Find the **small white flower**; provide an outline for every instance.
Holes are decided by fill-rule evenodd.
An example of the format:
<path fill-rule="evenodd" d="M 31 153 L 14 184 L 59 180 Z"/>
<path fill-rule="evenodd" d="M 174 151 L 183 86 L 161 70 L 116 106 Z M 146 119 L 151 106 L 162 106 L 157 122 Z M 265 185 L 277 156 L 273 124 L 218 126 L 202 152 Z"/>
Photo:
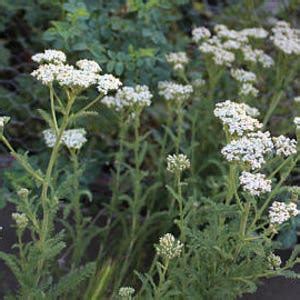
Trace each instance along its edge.
<path fill-rule="evenodd" d="M 282 21 L 278 21 L 280 22 L 277 22 L 274 28 L 272 28 L 273 35 L 271 37 L 272 42 L 273 40 L 274 45 L 286 54 L 290 55 L 291 54 L 299 55 L 300 53 L 300 30 L 291 28 L 289 23 Z"/>
<path fill-rule="evenodd" d="M 204 39 L 208 39 L 211 35 L 210 31 L 205 27 L 197 27 L 192 30 L 192 37 L 193 41 L 197 43 Z"/>
<path fill-rule="evenodd" d="M 61 86 L 63 86 L 74 89 L 85 89 L 93 85 L 96 85 L 99 77 L 99 75 L 93 72 L 87 72 L 89 71 L 75 69 L 73 66 L 68 65 L 65 65 L 61 66 L 59 71 L 57 75 L 56 74 L 56 79 Z"/>
<path fill-rule="evenodd" d="M 120 297 L 127 299 L 131 299 L 134 293 L 135 293 L 135 289 L 131 287 L 122 287 L 119 289 L 119 293 L 118 293 Z"/>
<path fill-rule="evenodd" d="M 286 157 L 297 153 L 297 141 L 293 139 L 288 138 L 282 135 L 278 137 L 274 137 L 273 139 L 276 152 L 277 155 Z"/>
<path fill-rule="evenodd" d="M 190 168 L 190 162 L 186 155 L 182 154 L 177 154 L 179 155 L 173 154 L 175 155 L 168 155 L 167 160 L 167 170 L 172 173 L 182 172 L 183 171 Z"/>
<path fill-rule="evenodd" d="M 47 147 L 52 148 L 53 148 L 56 142 L 56 136 L 53 130 L 51 129 L 47 129 L 42 132 L 44 138 L 45 144 L 46 142 Z"/>
<path fill-rule="evenodd" d="M 159 239 L 159 245 L 156 246 L 156 250 L 157 254 L 158 255 L 165 259 L 172 259 L 176 257 L 180 256 L 181 253 L 183 248 L 183 244 L 178 240 L 176 240 L 174 236 L 172 234 L 168 233 L 167 233 Z"/>
<path fill-rule="evenodd" d="M 241 163 L 247 164 L 253 170 L 261 168 L 265 161 L 265 155 L 272 153 L 274 147 L 269 132 L 259 132 L 253 132 L 246 135 L 237 140 L 233 140 L 222 149 L 221 152 L 229 162 L 234 161 Z"/>
<path fill-rule="evenodd" d="M 79 149 L 85 144 L 87 140 L 86 137 L 86 133 L 85 129 L 79 128 L 81 129 L 72 129 L 64 131 L 64 132 L 61 139 L 61 143 L 68 147 L 70 149 Z M 53 148 L 56 142 L 57 138 L 55 133 L 52 129 L 48 129 L 43 131 L 43 134 L 46 145 L 50 148 Z"/>
<path fill-rule="evenodd" d="M 233 78 L 240 82 L 255 82 L 256 80 L 256 75 L 252 72 L 241 69 L 231 69 L 231 74 Z"/>
<path fill-rule="evenodd" d="M 294 121 L 295 126 L 296 124 L 297 129 L 300 129 L 300 117 L 295 117 L 293 123 Z"/>
<path fill-rule="evenodd" d="M 250 96 L 248 95 L 255 97 L 257 96 L 259 91 L 251 84 L 249 83 L 243 83 L 239 92 L 240 95 L 245 96 Z"/>
<path fill-rule="evenodd" d="M 241 30 L 241 34 L 246 36 L 249 37 L 260 39 L 263 39 L 267 37 L 268 36 L 268 32 L 265 29 L 261 28 L 248 28 Z"/>
<path fill-rule="evenodd" d="M 23 230 L 27 227 L 28 221 L 28 219 L 24 213 L 19 213 L 15 212 L 17 213 L 12 213 L 12 217 L 14 221 L 15 221 L 18 228 L 22 230 Z"/>
<path fill-rule="evenodd" d="M 61 65 L 51 64 L 52 63 L 48 64 L 43 64 L 38 67 L 39 68 L 35 70 L 30 74 L 38 80 L 42 82 L 42 84 L 47 85 L 51 84 L 56 79 L 57 73 L 58 75 L 61 69 Z"/>
<path fill-rule="evenodd" d="M 267 259 L 269 264 L 269 268 L 272 270 L 276 270 L 280 268 L 281 262 L 282 264 L 281 258 L 273 253 L 271 253 L 268 257 Z"/>
<path fill-rule="evenodd" d="M 300 103 L 300 96 L 296 96 L 294 99 L 294 100 L 296 103 Z"/>
<path fill-rule="evenodd" d="M 50 49 L 46 50 L 42 53 L 38 53 L 32 56 L 32 60 L 40 64 L 45 63 L 61 64 L 65 62 L 66 60 L 66 56 L 64 52 L 57 50 Z"/>
<path fill-rule="evenodd" d="M 231 135 L 236 134 L 239 136 L 241 136 L 248 132 L 254 131 L 262 127 L 262 124 L 256 119 L 252 116 L 257 116 L 259 113 L 257 109 L 251 107 L 244 103 L 236 103 L 229 100 L 225 100 L 227 101 L 221 102 L 216 104 L 216 107 L 214 111 L 214 115 L 221 120 L 223 124 L 228 128 Z"/>
<path fill-rule="evenodd" d="M 110 74 L 104 74 L 106 75 L 99 76 L 98 79 L 98 87 L 97 87 L 99 91 L 100 92 L 106 95 L 109 91 L 116 90 L 117 90 L 122 86 L 122 82 L 117 78 Z"/>
<path fill-rule="evenodd" d="M 66 130 L 63 134 L 62 138 L 62 142 L 70 149 L 75 149 L 79 150 L 87 141 L 86 137 L 86 133 L 85 129 L 81 128 L 79 129 L 74 129 Z"/>
<path fill-rule="evenodd" d="M 279 225 L 287 221 L 292 217 L 293 217 L 297 216 L 300 212 L 297 208 L 296 204 L 294 203 L 287 204 L 283 202 L 274 201 L 269 209 L 269 217 L 271 225 Z"/>
<path fill-rule="evenodd" d="M 183 69 L 186 64 L 187 64 L 189 60 L 185 52 L 174 52 L 167 54 L 166 57 L 167 62 L 173 65 L 174 70 L 179 70 Z"/>
<path fill-rule="evenodd" d="M 168 81 L 160 81 L 158 84 L 159 94 L 167 100 L 170 101 L 183 101 L 188 99 L 193 92 L 193 87 L 190 85 L 182 85 L 174 82 Z"/>
<path fill-rule="evenodd" d="M 271 180 L 266 179 L 266 175 L 259 173 L 254 174 L 244 171 L 243 171 L 240 177 L 239 177 L 241 185 L 242 185 L 244 190 L 248 192 L 252 195 L 254 196 L 258 196 L 263 193 L 270 192 L 271 190 Z"/>
<path fill-rule="evenodd" d="M 6 124 L 10 121 L 10 117 L 6 116 L 0 116 L 0 131 L 3 129 Z"/>
<path fill-rule="evenodd" d="M 125 108 L 133 108 L 133 109 L 137 106 L 141 107 L 150 106 L 151 104 L 151 100 L 153 96 L 150 91 L 147 85 L 138 85 L 134 87 L 129 87 L 125 86 L 119 90 L 118 91 L 114 97 L 110 96 L 107 96 L 103 98 L 101 102 L 107 106 L 113 108 L 117 111 L 119 111 Z"/>
<path fill-rule="evenodd" d="M 100 73 L 102 70 L 98 63 L 92 60 L 83 59 L 76 62 L 76 66 L 80 69 L 84 71 L 95 73 Z"/>

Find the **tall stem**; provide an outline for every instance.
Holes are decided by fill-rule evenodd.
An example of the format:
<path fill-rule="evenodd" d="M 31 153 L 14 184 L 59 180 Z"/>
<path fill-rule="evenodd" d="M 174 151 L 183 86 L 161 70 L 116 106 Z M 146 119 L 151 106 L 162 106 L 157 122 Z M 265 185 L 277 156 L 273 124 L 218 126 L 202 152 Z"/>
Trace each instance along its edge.
<path fill-rule="evenodd" d="M 66 112 L 63 118 L 62 124 L 60 128 L 56 137 L 56 142 L 53 148 L 48 165 L 46 172 L 45 178 L 42 187 L 41 197 L 41 201 L 43 212 L 43 217 L 40 235 L 40 239 L 39 243 L 42 250 L 49 233 L 50 213 L 50 209 L 48 205 L 49 200 L 48 197 L 48 191 L 50 184 L 52 173 L 57 157 L 61 145 L 61 140 L 63 133 L 68 125 L 69 115 L 73 104 L 75 99 L 73 96 L 69 96 L 68 103 L 66 108 Z M 37 278 L 36 282 L 38 284 L 45 261 L 44 258 L 41 258 L 38 263 L 37 270 Z"/>

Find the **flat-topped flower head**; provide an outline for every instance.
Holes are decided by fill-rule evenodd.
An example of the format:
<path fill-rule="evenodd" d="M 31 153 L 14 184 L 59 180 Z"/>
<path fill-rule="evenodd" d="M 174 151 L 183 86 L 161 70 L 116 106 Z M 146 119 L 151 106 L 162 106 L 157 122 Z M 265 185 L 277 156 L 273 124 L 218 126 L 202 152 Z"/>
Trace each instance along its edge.
<path fill-rule="evenodd" d="M 153 96 L 149 89 L 147 85 L 137 85 L 133 87 L 126 86 L 122 88 L 117 92 L 115 96 L 107 96 L 103 98 L 101 102 L 107 106 L 116 110 L 117 111 L 124 109 L 133 109 L 137 107 L 143 107 L 151 105 L 151 100 Z"/>
<path fill-rule="evenodd" d="M 241 29 L 240 33 L 245 36 L 257 39 L 263 39 L 267 37 L 269 32 L 262 28 L 247 28 L 242 30 Z"/>
<path fill-rule="evenodd" d="M 271 253 L 267 258 L 269 265 L 269 269 L 272 270 L 278 270 L 280 267 L 282 262 L 280 256 L 276 255 L 273 253 Z"/>
<path fill-rule="evenodd" d="M 247 135 L 240 138 L 232 141 L 223 148 L 221 152 L 228 161 L 231 162 L 235 161 L 236 162 L 247 165 L 253 170 L 261 168 L 265 161 L 265 156 L 273 152 L 273 145 L 271 137 L 269 132 L 259 132 L 248 133 Z"/>
<path fill-rule="evenodd" d="M 84 59 L 83 59 L 76 62 L 76 66 L 80 69 L 84 71 L 95 73 L 100 73 L 102 70 L 98 63 L 92 60 Z"/>
<path fill-rule="evenodd" d="M 294 96 L 294 102 L 299 103 L 300 103 L 300 96 L 296 96 L 295 98 Z"/>
<path fill-rule="evenodd" d="M 231 69 L 231 74 L 233 78 L 240 82 L 248 82 L 252 83 L 256 81 L 256 76 L 253 72 L 247 71 L 243 69 Z"/>
<path fill-rule="evenodd" d="M 70 149 L 74 149 L 79 150 L 87 141 L 86 137 L 86 133 L 85 129 L 81 128 L 77 129 L 70 129 L 65 131 L 62 136 L 62 142 Z"/>
<path fill-rule="evenodd" d="M 134 294 L 135 293 L 135 289 L 131 287 L 121 287 L 118 292 L 119 296 L 123 299 L 132 299 L 132 297 Z"/>
<path fill-rule="evenodd" d="M 48 86 L 55 82 L 57 82 L 60 86 L 71 90 L 72 92 L 79 93 L 88 88 L 97 85 L 99 92 L 100 92 L 106 95 L 109 91 L 117 90 L 122 84 L 119 79 L 110 74 L 100 75 L 101 69 L 98 63 L 92 60 L 83 59 L 76 62 L 75 66 L 67 64 L 65 64 L 66 58 L 65 54 L 63 52 L 55 50 L 46 50 L 45 53 L 40 53 L 32 57 L 34 61 L 41 63 L 39 67 L 30 74 L 43 84 Z"/>
<path fill-rule="evenodd" d="M 179 155 L 174 154 L 172 155 L 168 155 L 167 160 L 167 170 L 172 173 L 175 173 L 182 172 L 185 170 L 190 168 L 190 162 L 186 155 L 182 154 L 177 154 Z"/>
<path fill-rule="evenodd" d="M 39 68 L 35 70 L 30 74 L 34 77 L 39 81 L 41 81 L 42 84 L 47 85 L 51 84 L 55 79 L 56 81 L 56 76 L 58 75 L 60 71 L 61 65 L 51 64 L 44 64 L 37 67 Z"/>
<path fill-rule="evenodd" d="M 273 35 L 271 37 L 272 42 L 273 40 L 274 45 L 286 54 L 290 55 L 291 54 L 299 55 L 300 53 L 300 30 L 291 28 L 290 24 L 286 22 L 282 21 L 278 21 L 280 22 L 277 22 L 274 28 L 272 28 Z"/>
<path fill-rule="evenodd" d="M 192 37 L 193 41 L 197 43 L 205 39 L 208 39 L 211 35 L 210 31 L 205 27 L 197 27 L 192 30 Z"/>
<path fill-rule="evenodd" d="M 287 157 L 291 155 L 293 155 L 297 153 L 297 142 L 295 139 L 291 139 L 282 135 L 278 136 L 280 137 L 274 137 L 273 140 L 275 148 L 276 154 L 279 156 Z"/>
<path fill-rule="evenodd" d="M 211 39 L 206 42 L 202 43 L 199 47 L 199 49 L 202 53 L 207 54 L 211 56 L 215 64 L 221 66 L 231 66 L 235 59 L 235 54 L 225 49 L 222 45 L 217 45 L 219 44 L 211 41 L 218 41 L 216 38 L 215 40 Z"/>
<path fill-rule="evenodd" d="M 183 244 L 178 240 L 176 240 L 174 236 L 172 234 L 168 233 L 159 238 L 159 244 L 155 246 L 157 254 L 157 255 L 161 256 L 164 259 L 168 260 L 173 259 L 180 256 L 181 253 L 183 248 Z"/>
<path fill-rule="evenodd" d="M 57 50 L 49 49 L 47 50 L 46 50 L 42 53 L 38 53 L 32 56 L 32 60 L 40 64 L 47 63 L 57 64 L 61 64 L 65 63 L 66 59 L 66 56 L 64 52 Z"/>
<path fill-rule="evenodd" d="M 274 201 L 269 209 L 269 216 L 270 224 L 273 225 L 279 225 L 287 221 L 292 217 L 293 217 L 297 216 L 300 212 L 297 208 L 297 206 L 295 203 L 291 203 L 287 204 L 283 202 Z"/>
<path fill-rule="evenodd" d="M 173 52 L 166 55 L 166 61 L 173 66 L 174 70 L 180 70 L 184 69 L 184 67 L 189 61 L 189 60 L 186 53 L 184 52 Z"/>
<path fill-rule="evenodd" d="M 122 82 L 117 78 L 110 74 L 107 74 L 99 76 L 98 81 L 98 85 L 97 87 L 99 92 L 103 93 L 105 95 L 110 91 L 117 90 L 122 86 Z"/>
<path fill-rule="evenodd" d="M 266 179 L 266 175 L 259 173 L 253 174 L 249 172 L 243 171 L 240 177 L 239 177 L 241 185 L 242 185 L 244 190 L 254 196 L 258 196 L 263 193 L 270 192 L 271 190 L 271 180 Z"/>
<path fill-rule="evenodd" d="M 16 223 L 17 227 L 21 230 L 23 230 L 27 227 L 28 221 L 28 219 L 24 213 L 20 213 L 16 212 L 17 213 L 12 213 L 12 218 Z"/>
<path fill-rule="evenodd" d="M 99 77 L 100 76 L 96 73 L 83 70 L 76 69 L 72 66 L 68 65 L 65 65 L 61 66 L 57 75 L 56 74 L 56 79 L 61 86 L 67 87 L 73 89 L 86 89 L 91 86 L 97 84 Z"/>
<path fill-rule="evenodd" d="M 227 101 L 221 102 L 216 104 L 216 107 L 214 111 L 214 115 L 221 120 L 223 124 L 227 127 L 229 132 L 231 135 L 235 134 L 241 136 L 248 132 L 256 131 L 262 127 L 262 124 L 256 119 L 253 117 L 258 115 L 259 113 L 257 109 L 251 107 L 246 104 L 242 103 L 236 103 L 229 100 L 225 100 Z"/>
<path fill-rule="evenodd" d="M 245 61 L 253 63 L 258 63 L 262 65 L 262 67 L 267 68 L 269 68 L 274 65 L 274 61 L 271 56 L 270 56 L 260 49 L 254 49 L 249 45 L 247 44 L 242 47 L 241 50 Z"/>
<path fill-rule="evenodd" d="M 71 129 L 64 131 L 60 142 L 70 149 L 73 149 L 78 150 L 87 142 L 85 129 L 81 128 L 77 129 Z M 52 129 L 48 129 L 43 131 L 43 136 L 46 144 L 49 148 L 53 148 L 56 142 L 57 138 L 55 133 Z"/>
<path fill-rule="evenodd" d="M 160 81 L 158 84 L 159 94 L 163 97 L 168 101 L 183 101 L 189 99 L 189 98 L 193 92 L 193 87 L 190 85 L 184 85 L 169 81 Z"/>

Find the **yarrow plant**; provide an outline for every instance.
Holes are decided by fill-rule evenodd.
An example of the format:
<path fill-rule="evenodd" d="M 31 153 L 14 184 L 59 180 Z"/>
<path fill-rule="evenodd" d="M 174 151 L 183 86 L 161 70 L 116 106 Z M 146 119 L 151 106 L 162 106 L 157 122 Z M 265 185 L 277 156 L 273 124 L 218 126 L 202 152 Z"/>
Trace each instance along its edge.
<path fill-rule="evenodd" d="M 236 299 L 249 292 L 254 292 L 261 279 L 280 276 L 300 278 L 292 269 L 300 261 L 297 246 L 286 263 L 277 255 L 283 245 L 282 234 L 295 227 L 300 213 L 298 197 L 300 192 L 295 183 L 298 163 L 300 117 L 294 116 L 294 129 L 291 120 L 284 121 L 291 126 L 282 130 L 281 118 L 272 119 L 287 86 L 294 81 L 297 61 L 298 30 L 279 20 L 270 32 L 262 28 L 253 27 L 236 30 L 219 23 L 211 30 L 205 27 L 193 28 L 190 39 L 186 38 L 177 47 L 190 40 L 192 46 L 186 51 L 177 48 L 164 56 L 170 67 L 167 79 L 163 75 L 155 88 L 125 78 L 126 86 L 112 74 L 103 74 L 102 67 L 95 60 L 81 59 L 70 65 L 64 52 L 50 49 L 32 56 L 32 61 L 38 66 L 31 74 L 49 93 L 48 109 L 38 109 L 43 119 L 41 133 L 45 145 L 42 159 L 29 152 L 15 151 L 8 139 L 7 129 L 15 127 L 8 116 L 0 116 L 0 139 L 26 173 L 27 177 L 17 168 L 15 174 L 6 176 L 12 179 L 10 199 L 16 205 L 12 218 L 16 233 L 16 255 L 0 252 L 0 256 L 10 268 L 18 281 L 19 289 L 16 294 L 22 299 Z M 85 118 L 95 126 L 105 119 L 109 125 L 108 130 L 101 132 L 101 148 L 90 127 L 86 127 Z M 109 55 L 111 62 L 103 69 L 121 71 L 122 54 L 111 51 Z M 139 60 L 140 55 L 149 55 L 150 49 L 133 49 L 129 46 L 130 60 Z M 135 4 L 129 3 L 125 9 L 135 14 Z M 98 109 L 103 110 L 96 122 L 91 122 Z M 291 84 L 287 96 L 296 95 Z M 149 5 L 145 3 L 140 5 L 146 12 Z M 96 249 L 94 255 L 89 255 L 89 248 Z M 291 105 L 298 106 L 297 101 L 288 100 Z"/>

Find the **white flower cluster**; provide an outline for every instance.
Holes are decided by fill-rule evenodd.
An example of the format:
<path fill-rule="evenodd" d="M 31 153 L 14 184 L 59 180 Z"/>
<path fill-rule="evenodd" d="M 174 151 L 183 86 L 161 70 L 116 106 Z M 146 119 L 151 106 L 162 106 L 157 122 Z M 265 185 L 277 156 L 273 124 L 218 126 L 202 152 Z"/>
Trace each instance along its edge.
<path fill-rule="evenodd" d="M 300 103 L 300 96 L 296 96 L 295 98 L 294 96 L 294 102 L 299 103 Z"/>
<path fill-rule="evenodd" d="M 288 157 L 289 156 L 297 153 L 297 142 L 295 139 L 291 139 L 282 135 L 278 136 L 280 137 L 274 137 L 273 140 L 276 152 L 277 155 L 280 156 Z"/>
<path fill-rule="evenodd" d="M 272 270 L 276 270 L 280 268 L 282 262 L 280 256 L 276 255 L 273 253 L 271 253 L 267 258 L 267 260 L 269 264 L 269 268 Z"/>
<path fill-rule="evenodd" d="M 61 142 L 70 149 L 79 149 L 85 144 L 87 140 L 86 137 L 86 133 L 85 129 L 81 128 L 79 129 L 72 129 L 64 131 L 63 136 L 62 134 Z M 50 148 L 54 147 L 57 138 L 55 133 L 52 129 L 48 129 L 43 131 L 43 135 L 46 145 Z"/>
<path fill-rule="evenodd" d="M 158 255 L 165 259 L 172 259 L 176 257 L 180 256 L 181 253 L 183 248 L 183 244 L 178 240 L 176 240 L 174 236 L 172 234 L 168 233 L 159 238 L 159 245 L 156 246 L 156 250 L 157 254 Z"/>
<path fill-rule="evenodd" d="M 98 77 L 98 85 L 97 87 L 99 92 L 100 92 L 106 95 L 109 91 L 120 89 L 118 88 L 122 86 L 122 82 L 117 78 L 110 74 L 105 74 Z"/>
<path fill-rule="evenodd" d="M 184 85 L 169 81 L 160 81 L 158 84 L 159 94 L 169 101 L 173 100 L 178 101 L 183 101 L 188 99 L 193 92 L 193 87 L 190 85 Z"/>
<path fill-rule="evenodd" d="M 184 52 L 173 52 L 168 54 L 167 53 L 166 58 L 167 62 L 173 66 L 174 70 L 180 70 L 184 69 L 184 67 L 188 62 L 189 60 L 186 53 Z"/>
<path fill-rule="evenodd" d="M 167 170 L 172 173 L 182 172 L 183 171 L 190 168 L 190 162 L 186 155 L 182 154 L 177 154 L 179 155 L 174 154 L 172 155 L 168 155 L 167 160 Z"/>
<path fill-rule="evenodd" d="M 239 177 L 241 185 L 242 185 L 244 190 L 248 192 L 252 195 L 254 196 L 258 196 L 263 193 L 270 192 L 271 190 L 271 180 L 266 179 L 266 175 L 259 173 L 253 174 L 249 172 L 243 171 L 240 177 Z"/>
<path fill-rule="evenodd" d="M 201 52 L 207 54 L 211 55 L 213 60 L 216 65 L 225 66 L 231 66 L 235 59 L 235 54 L 225 49 L 219 39 L 214 37 L 208 40 L 207 40 L 200 45 L 199 48 Z"/>
<path fill-rule="evenodd" d="M 269 132 L 261 132 L 259 131 L 250 133 L 236 140 L 233 140 L 222 149 L 221 152 L 228 161 L 235 161 L 242 162 L 248 165 L 253 170 L 261 168 L 265 161 L 265 156 L 273 152 L 273 145 L 271 137 Z"/>
<path fill-rule="evenodd" d="M 267 55 L 265 52 L 260 49 L 253 49 L 250 45 L 246 45 L 241 48 L 241 49 L 245 61 L 253 63 L 259 63 L 265 68 L 269 68 L 274 65 L 274 61 L 271 56 Z"/>
<path fill-rule="evenodd" d="M 138 85 L 134 87 L 128 87 L 126 86 L 119 90 L 118 91 L 115 96 L 107 96 L 102 99 L 102 103 L 109 107 L 113 108 L 117 111 L 119 111 L 125 108 L 133 108 L 137 106 L 143 107 L 146 106 L 150 106 L 151 104 L 151 100 L 153 96 L 149 90 L 148 86 L 144 85 Z"/>
<path fill-rule="evenodd" d="M 100 73 L 102 70 L 98 63 L 92 60 L 84 59 L 77 61 L 76 64 L 77 67 L 82 70 L 93 73 Z"/>
<path fill-rule="evenodd" d="M 120 297 L 127 299 L 131 299 L 131 298 L 135 292 L 135 289 L 131 287 L 122 287 L 119 289 L 119 293 L 118 293 Z"/>
<path fill-rule="evenodd" d="M 12 218 L 16 223 L 17 227 L 22 230 L 24 230 L 27 226 L 29 220 L 28 219 L 24 213 L 19 213 L 15 212 L 17 213 L 12 213 Z"/>
<path fill-rule="evenodd" d="M 210 31 L 205 27 L 197 27 L 192 30 L 192 37 L 193 41 L 197 43 L 204 39 L 208 39 L 211 35 Z"/>
<path fill-rule="evenodd" d="M 264 67 L 268 67 L 273 66 L 274 62 L 272 58 L 259 49 L 252 49 L 249 38 L 262 39 L 268 37 L 268 32 L 261 28 L 247 28 L 240 31 L 232 30 L 228 29 L 225 25 L 216 25 L 214 29 L 216 35 L 211 37 L 207 36 L 206 39 L 202 43 L 199 48 L 201 52 L 211 55 L 213 60 L 214 60 L 215 64 L 225 66 L 230 66 L 235 59 L 235 51 L 242 51 L 243 54 L 246 61 L 257 62 L 261 63 Z M 201 39 L 197 40 L 201 42 Z"/>
<path fill-rule="evenodd" d="M 244 96 L 248 96 L 257 97 L 257 96 L 259 92 L 251 83 L 243 83 L 241 86 L 239 93 L 240 95 Z"/>
<path fill-rule="evenodd" d="M 231 69 L 231 74 L 233 78 L 240 82 L 255 82 L 257 78 L 256 79 L 256 75 L 253 72 L 247 71 L 243 69 Z"/>
<path fill-rule="evenodd" d="M 293 123 L 297 126 L 296 127 L 298 131 L 300 128 L 300 117 L 295 117 L 293 122 L 295 122 Z"/>
<path fill-rule="evenodd" d="M 272 30 L 273 34 L 271 38 L 275 46 L 288 55 L 293 54 L 299 55 L 300 53 L 300 30 L 298 29 L 291 28 L 290 24 L 284 21 L 278 21 L 275 26 Z"/>
<path fill-rule="evenodd" d="M 251 107 L 244 103 L 236 103 L 229 100 L 219 103 L 217 103 L 214 111 L 214 115 L 219 118 L 222 122 L 228 129 L 231 134 L 236 134 L 239 136 L 241 136 L 247 132 L 251 132 L 256 130 L 262 127 L 262 124 L 258 120 L 252 117 L 259 115 L 259 113 L 257 109 Z"/>
<path fill-rule="evenodd" d="M 58 50 L 48 49 L 43 52 L 44 53 L 39 53 L 32 56 L 32 60 L 40 64 L 47 63 L 60 64 L 65 63 L 66 59 L 66 56 L 64 52 Z"/>
<path fill-rule="evenodd" d="M 297 206 L 295 203 L 291 203 L 287 204 L 283 202 L 274 201 L 269 209 L 269 218 L 271 225 L 279 225 L 287 221 L 292 217 L 293 217 L 297 216 L 300 212 L 297 208 Z"/>
<path fill-rule="evenodd" d="M 268 36 L 268 32 L 265 29 L 261 28 L 247 28 L 242 30 L 239 32 L 243 35 L 251 38 L 262 39 L 266 38 Z"/>
<path fill-rule="evenodd" d="M 45 85 L 49 85 L 55 81 L 61 86 L 80 91 L 96 84 L 100 93 L 106 94 L 112 90 L 117 90 L 122 84 L 119 79 L 110 74 L 101 75 L 99 74 L 102 70 L 98 63 L 94 61 L 85 59 L 76 62 L 76 67 L 66 64 L 64 64 L 66 60 L 66 56 L 63 52 L 55 50 L 45 50 L 44 53 L 39 53 L 33 56 L 32 59 L 41 65 L 30 74 Z"/>

